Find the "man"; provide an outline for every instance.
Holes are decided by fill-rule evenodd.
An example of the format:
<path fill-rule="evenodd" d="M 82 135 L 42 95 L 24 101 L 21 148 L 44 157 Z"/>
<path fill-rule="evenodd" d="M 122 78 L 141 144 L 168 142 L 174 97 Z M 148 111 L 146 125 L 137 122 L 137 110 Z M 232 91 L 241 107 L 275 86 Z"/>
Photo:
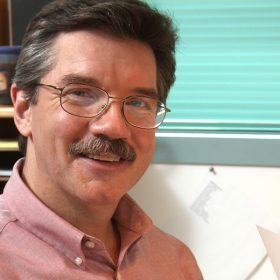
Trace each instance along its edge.
<path fill-rule="evenodd" d="M 194 257 L 185 245 L 156 228 L 147 216 L 126 193 L 141 177 L 151 162 L 155 144 L 155 128 L 159 126 L 168 110 L 165 106 L 167 94 L 174 81 L 175 62 L 174 57 L 176 34 L 169 19 L 138 0 L 57 0 L 47 5 L 31 22 L 25 35 L 11 92 L 15 112 L 14 117 L 16 125 L 22 136 L 20 147 L 25 154 L 25 158 L 16 163 L 11 177 L 0 200 L 0 261 L 1 279 L 116 279 L 139 280 L 148 279 L 159 280 L 202 279 Z"/>

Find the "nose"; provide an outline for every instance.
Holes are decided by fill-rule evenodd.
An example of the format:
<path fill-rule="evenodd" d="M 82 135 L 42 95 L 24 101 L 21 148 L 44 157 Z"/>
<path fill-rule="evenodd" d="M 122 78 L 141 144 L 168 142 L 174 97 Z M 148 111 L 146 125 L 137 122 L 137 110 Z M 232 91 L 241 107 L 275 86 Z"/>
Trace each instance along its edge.
<path fill-rule="evenodd" d="M 128 139 L 131 134 L 131 127 L 126 121 L 123 114 L 122 109 L 122 103 L 118 100 L 111 100 L 104 112 L 100 115 L 96 117 L 91 119 L 90 124 L 90 132 L 97 136 L 105 136 L 110 139 Z"/>

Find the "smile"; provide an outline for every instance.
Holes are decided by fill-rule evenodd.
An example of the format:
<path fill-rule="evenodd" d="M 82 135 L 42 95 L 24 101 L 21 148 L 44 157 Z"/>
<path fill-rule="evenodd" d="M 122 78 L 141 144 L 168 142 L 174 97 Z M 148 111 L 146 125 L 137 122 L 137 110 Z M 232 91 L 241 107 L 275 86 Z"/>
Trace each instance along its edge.
<path fill-rule="evenodd" d="M 115 162 L 119 162 L 121 160 L 120 156 L 114 154 L 106 153 L 102 153 L 104 154 L 100 154 L 96 155 L 97 154 L 91 155 L 87 155 L 85 156 L 91 159 L 102 161 Z"/>

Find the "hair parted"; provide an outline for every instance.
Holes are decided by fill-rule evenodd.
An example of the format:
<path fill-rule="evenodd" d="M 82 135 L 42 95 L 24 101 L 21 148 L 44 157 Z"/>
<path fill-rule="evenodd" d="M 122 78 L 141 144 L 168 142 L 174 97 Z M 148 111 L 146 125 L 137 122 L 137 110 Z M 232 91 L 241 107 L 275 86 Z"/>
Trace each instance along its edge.
<path fill-rule="evenodd" d="M 103 31 L 119 38 L 128 38 L 138 40 L 149 45 L 153 51 L 156 60 L 157 68 L 157 85 L 160 99 L 165 103 L 169 91 L 175 80 L 175 70 L 176 66 L 175 57 L 175 49 L 177 38 L 177 33 L 170 17 L 149 6 L 148 4 L 139 0 L 55 0 L 46 5 L 42 9 L 31 21 L 28 26 L 23 39 L 21 52 L 19 56 L 14 77 L 14 81 L 18 88 L 24 89 L 27 98 L 32 104 L 36 104 L 36 86 L 44 75 L 48 73 L 54 67 L 55 61 L 55 56 L 53 45 L 56 38 L 60 33 L 86 29 L 93 30 Z M 26 140 L 21 137 L 19 144 L 21 152 L 25 154 L 26 144 Z"/>

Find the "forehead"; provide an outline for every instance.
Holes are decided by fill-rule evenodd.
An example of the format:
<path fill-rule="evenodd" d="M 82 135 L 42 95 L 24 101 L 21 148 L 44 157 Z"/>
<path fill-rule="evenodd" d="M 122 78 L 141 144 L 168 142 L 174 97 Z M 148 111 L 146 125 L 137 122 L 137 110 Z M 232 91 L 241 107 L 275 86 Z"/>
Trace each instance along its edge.
<path fill-rule="evenodd" d="M 60 86 L 64 76 L 74 75 L 88 77 L 96 81 L 98 85 L 110 90 L 118 87 L 122 84 L 127 83 L 136 87 L 153 87 L 156 89 L 157 72 L 154 54 L 151 47 L 142 42 L 126 38 L 124 39 L 117 38 L 104 32 L 88 31 L 74 31 L 76 32 L 62 33 L 56 39 L 54 45 L 55 60 L 56 62 L 54 68 L 43 79 L 49 78 Z"/>

